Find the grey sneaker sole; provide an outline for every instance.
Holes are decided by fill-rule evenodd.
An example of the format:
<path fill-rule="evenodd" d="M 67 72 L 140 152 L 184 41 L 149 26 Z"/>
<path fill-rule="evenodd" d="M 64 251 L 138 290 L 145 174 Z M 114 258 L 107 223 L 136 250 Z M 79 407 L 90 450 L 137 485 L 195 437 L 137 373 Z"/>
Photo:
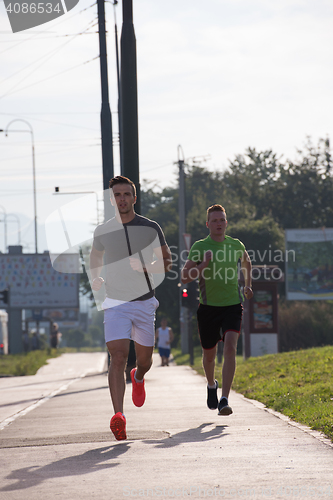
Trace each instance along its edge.
<path fill-rule="evenodd" d="M 227 416 L 232 414 L 233 412 L 231 407 L 227 405 L 228 406 L 225 406 L 220 409 L 219 410 L 218 415 L 222 415 Z"/>

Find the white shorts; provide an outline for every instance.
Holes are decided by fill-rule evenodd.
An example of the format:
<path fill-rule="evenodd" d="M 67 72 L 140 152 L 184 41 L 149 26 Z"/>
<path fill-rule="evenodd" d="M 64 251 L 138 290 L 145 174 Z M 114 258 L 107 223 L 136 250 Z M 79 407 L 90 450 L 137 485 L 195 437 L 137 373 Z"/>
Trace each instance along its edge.
<path fill-rule="evenodd" d="M 131 339 L 142 346 L 153 347 L 155 342 L 155 312 L 159 305 L 158 300 L 154 297 L 147 300 L 141 301 L 125 302 L 117 306 L 105 309 L 104 314 L 104 324 L 105 342 L 122 339 Z"/>

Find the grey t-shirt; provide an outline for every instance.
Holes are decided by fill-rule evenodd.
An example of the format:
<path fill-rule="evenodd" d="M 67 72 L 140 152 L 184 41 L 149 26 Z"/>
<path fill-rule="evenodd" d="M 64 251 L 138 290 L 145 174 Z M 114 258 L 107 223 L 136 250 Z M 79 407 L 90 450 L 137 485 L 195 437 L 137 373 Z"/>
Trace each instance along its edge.
<path fill-rule="evenodd" d="M 145 300 L 154 296 L 154 281 L 151 273 L 145 273 L 132 270 L 128 256 L 132 256 L 140 259 L 144 267 L 149 264 L 154 260 L 154 250 L 166 244 L 165 238 L 162 230 L 157 223 L 135 213 L 134 219 L 128 223 L 119 223 L 115 217 L 95 228 L 93 246 L 100 251 L 105 251 L 105 257 L 104 266 L 106 269 L 106 294 L 108 298 L 126 301 L 141 300 Z"/>

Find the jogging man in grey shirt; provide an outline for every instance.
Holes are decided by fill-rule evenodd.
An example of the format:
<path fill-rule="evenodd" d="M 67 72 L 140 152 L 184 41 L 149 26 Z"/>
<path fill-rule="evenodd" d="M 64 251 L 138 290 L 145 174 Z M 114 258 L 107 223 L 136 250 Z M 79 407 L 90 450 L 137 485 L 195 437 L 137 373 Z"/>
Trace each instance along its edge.
<path fill-rule="evenodd" d="M 110 427 L 117 440 L 126 439 L 126 421 L 123 411 L 123 405 L 125 390 L 125 381 L 124 372 L 128 355 L 130 339 L 134 340 L 137 362 L 137 367 L 131 371 L 132 389 L 132 400 L 136 406 L 141 407 L 145 400 L 144 375 L 151 368 L 155 329 L 155 312 L 159 304 L 155 296 L 153 274 L 163 274 L 171 269 L 172 263 L 171 253 L 161 228 L 157 223 L 135 213 L 136 191 L 134 183 L 126 177 L 118 176 L 110 180 L 111 203 L 116 207 L 116 217 L 96 227 L 90 258 L 90 267 L 93 290 L 98 291 L 103 286 L 104 280 L 101 276 L 102 266 L 106 266 L 106 278 L 105 282 L 106 298 L 103 304 L 104 314 L 105 339 L 111 360 L 109 370 L 109 386 L 114 413 L 110 423 Z"/>

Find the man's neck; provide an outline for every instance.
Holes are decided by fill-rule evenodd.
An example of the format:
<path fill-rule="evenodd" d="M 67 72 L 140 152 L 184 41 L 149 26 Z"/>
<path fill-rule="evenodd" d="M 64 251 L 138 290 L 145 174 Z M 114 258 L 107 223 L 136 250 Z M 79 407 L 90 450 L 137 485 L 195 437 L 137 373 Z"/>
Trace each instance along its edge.
<path fill-rule="evenodd" d="M 210 232 L 210 236 L 213 241 L 220 242 L 224 241 L 225 237 L 225 234 L 217 235 L 212 235 Z"/>
<path fill-rule="evenodd" d="M 130 212 L 125 214 L 119 214 L 121 219 L 121 222 L 122 224 L 131 222 L 134 218 L 135 218 L 136 214 L 134 210 Z"/>

